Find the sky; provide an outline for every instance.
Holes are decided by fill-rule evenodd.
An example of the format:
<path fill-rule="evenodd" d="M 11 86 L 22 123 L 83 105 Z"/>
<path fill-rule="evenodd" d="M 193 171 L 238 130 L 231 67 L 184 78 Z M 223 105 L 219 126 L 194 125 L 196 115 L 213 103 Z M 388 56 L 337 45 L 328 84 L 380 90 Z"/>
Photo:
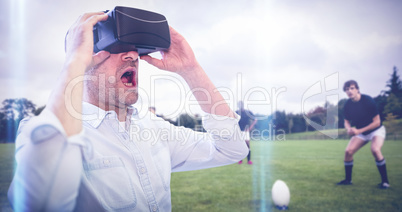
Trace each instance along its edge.
<path fill-rule="evenodd" d="M 232 108 L 237 109 L 236 101 L 243 100 L 247 109 L 262 115 L 269 115 L 277 109 L 289 113 L 305 113 L 327 101 L 334 103 L 347 96 L 342 91 L 343 82 L 353 79 L 359 83 L 361 92 L 375 97 L 385 90 L 394 66 L 402 68 L 402 1 L 396 0 L 375 1 L 371 0 L 359 0 L 324 1 L 312 0 L 301 1 L 273 0 L 224 0 L 220 1 L 200 0 L 193 1 L 179 0 L 164 1 L 160 0 L 113 0 L 75 0 L 63 1 L 41 0 L 1 0 L 0 8 L 0 101 L 9 98 L 26 98 L 34 102 L 38 107 L 45 105 L 64 62 L 64 40 L 67 30 L 78 17 L 85 12 L 110 10 L 117 6 L 126 6 L 139 8 L 163 14 L 171 25 L 187 39 L 201 65 Z M 184 112 L 195 114 L 200 112 L 200 108 L 194 105 L 194 98 L 182 79 L 176 75 L 159 70 L 144 62 L 140 62 L 139 84 L 141 98 L 135 106 L 142 109 L 155 105 L 157 113 L 173 118 Z"/>

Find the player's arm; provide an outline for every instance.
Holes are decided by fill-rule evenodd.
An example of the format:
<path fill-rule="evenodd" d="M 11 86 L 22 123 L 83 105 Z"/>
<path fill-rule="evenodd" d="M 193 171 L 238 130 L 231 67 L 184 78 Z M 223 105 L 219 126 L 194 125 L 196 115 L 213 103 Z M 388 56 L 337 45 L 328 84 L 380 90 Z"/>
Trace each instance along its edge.
<path fill-rule="evenodd" d="M 350 122 L 348 120 L 344 119 L 344 125 L 346 130 L 349 130 L 351 127 Z"/>
<path fill-rule="evenodd" d="M 9 188 L 8 197 L 14 211 L 73 211 L 82 175 L 82 157 L 81 153 L 83 150 L 79 147 L 82 146 L 80 136 L 74 136 L 67 138 L 57 117 L 46 108 L 40 115 L 32 118 L 20 124 L 19 132 L 16 141 L 16 146 L 15 159 L 17 163 L 13 180 Z"/>
<path fill-rule="evenodd" d="M 381 124 L 380 116 L 378 115 L 376 115 L 373 119 L 373 121 L 368 125 L 362 128 L 358 129 L 356 129 L 356 134 L 360 134 L 370 130 L 372 130 L 380 126 Z"/>
<path fill-rule="evenodd" d="M 257 119 L 254 119 L 249 128 L 249 131 L 251 131 L 254 127 L 257 122 Z"/>
<path fill-rule="evenodd" d="M 82 78 L 86 70 L 95 65 L 99 64 L 110 56 L 110 53 L 103 51 L 93 55 L 93 27 L 97 22 L 106 20 L 108 16 L 102 12 L 98 12 L 96 13 L 88 13 L 81 16 L 70 29 L 66 37 L 66 53 L 65 62 L 62 71 L 55 88 L 52 93 L 47 104 L 47 108 L 60 120 L 67 136 L 78 134 L 82 129 L 82 122 L 81 118 L 82 110 L 83 88 Z"/>
<path fill-rule="evenodd" d="M 344 119 L 344 126 L 346 130 L 348 135 L 354 135 L 353 131 L 351 130 L 352 128 L 350 122 L 346 119 Z"/>
<path fill-rule="evenodd" d="M 234 113 L 230 108 L 222 96 L 218 91 L 201 66 L 199 65 L 191 48 L 183 36 L 171 27 L 170 26 L 171 42 L 171 47 L 166 51 L 162 52 L 162 59 L 160 60 L 147 56 L 141 56 L 142 59 L 155 66 L 160 69 L 174 72 L 182 76 L 189 86 L 200 105 L 202 110 L 211 114 L 231 117 L 235 117 Z"/>
<path fill-rule="evenodd" d="M 193 132 L 183 133 L 189 135 L 185 143 L 181 144 L 177 142 L 168 142 L 170 146 L 172 158 L 172 167 L 173 171 L 181 171 L 215 167 L 220 165 L 224 165 L 236 162 L 244 158 L 248 153 L 248 149 L 244 141 L 240 139 L 240 129 L 235 114 L 218 91 L 197 61 L 191 48 L 185 39 L 176 31 L 170 26 L 171 42 L 171 46 L 167 51 L 163 51 L 161 60 L 147 56 L 141 56 L 142 59 L 160 69 L 176 73 L 183 77 L 189 86 L 200 105 L 202 110 L 209 114 L 203 119 L 203 125 L 209 135 Z M 211 117 L 211 115 L 225 116 L 230 118 L 218 120 Z M 184 129 L 174 128 L 177 130 L 183 131 L 187 131 L 190 129 Z"/>
<path fill-rule="evenodd" d="M 47 108 L 39 116 L 35 117 L 20 126 L 16 142 L 16 148 L 15 157 L 17 165 L 12 183 L 9 188 L 8 197 L 15 211 L 73 211 L 81 179 L 82 165 L 82 153 L 86 148 L 80 149 L 86 144 L 79 133 L 82 129 L 81 117 L 70 114 L 67 107 L 73 105 L 76 112 L 81 113 L 82 95 L 82 84 L 73 84 L 76 88 L 76 93 L 66 93 L 67 86 L 72 86 L 71 82 L 83 75 L 87 68 L 102 61 L 108 57 L 109 53 L 103 52 L 92 57 L 93 47 L 92 28 L 95 23 L 108 17 L 102 13 L 89 13 L 80 17 L 70 30 L 67 37 L 67 44 L 65 64 L 58 81 L 56 87 L 50 97 Z"/>

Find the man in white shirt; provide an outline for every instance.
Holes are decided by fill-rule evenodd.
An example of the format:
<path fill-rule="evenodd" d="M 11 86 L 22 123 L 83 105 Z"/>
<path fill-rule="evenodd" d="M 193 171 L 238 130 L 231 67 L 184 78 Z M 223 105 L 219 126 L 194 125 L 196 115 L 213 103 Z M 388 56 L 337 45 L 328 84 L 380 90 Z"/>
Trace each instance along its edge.
<path fill-rule="evenodd" d="M 226 103 L 197 61 L 191 48 L 183 37 L 170 27 L 171 47 L 162 53 L 162 59 L 153 58 L 147 55 L 139 57 L 157 68 L 176 73 L 184 79 L 192 90 L 202 109 L 208 114 L 204 118 L 203 126 L 209 133 L 200 133 L 184 128 L 176 127 L 153 115 L 144 116 L 131 106 L 138 100 L 138 52 L 132 51 L 114 54 L 104 51 L 93 54 L 93 27 L 97 22 L 106 20 L 108 16 L 101 12 L 83 14 L 70 29 L 66 39 L 66 59 L 56 87 L 51 95 L 46 108 L 41 115 L 21 123 L 16 144 L 16 154 L 17 168 L 8 195 L 15 211 L 171 211 L 170 177 L 171 171 L 183 171 L 214 167 L 234 163 L 244 158 L 248 153 L 248 149 L 239 132 L 238 118 Z"/>

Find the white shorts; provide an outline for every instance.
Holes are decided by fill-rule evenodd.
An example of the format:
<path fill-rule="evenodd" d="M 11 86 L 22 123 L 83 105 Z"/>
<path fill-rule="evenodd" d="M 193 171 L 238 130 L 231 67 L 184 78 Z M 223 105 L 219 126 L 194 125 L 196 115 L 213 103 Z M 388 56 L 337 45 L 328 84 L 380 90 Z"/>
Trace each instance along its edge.
<path fill-rule="evenodd" d="M 381 126 L 381 127 L 367 135 L 365 135 L 361 134 L 355 136 L 365 141 L 369 141 L 373 139 L 375 136 L 379 136 L 385 139 L 386 137 L 386 130 L 384 126 Z"/>

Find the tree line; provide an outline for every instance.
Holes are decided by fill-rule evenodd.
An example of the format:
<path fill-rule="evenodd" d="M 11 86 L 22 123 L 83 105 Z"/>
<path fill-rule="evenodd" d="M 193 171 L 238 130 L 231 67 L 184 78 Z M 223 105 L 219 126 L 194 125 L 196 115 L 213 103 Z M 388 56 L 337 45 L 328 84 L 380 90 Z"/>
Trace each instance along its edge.
<path fill-rule="evenodd" d="M 25 98 L 21 98 L 17 99 L 7 99 L 2 102 L 2 106 L 0 109 L 0 143 L 7 143 L 14 142 L 20 121 L 26 117 L 34 116 L 39 114 L 44 108 L 44 106 L 37 108 L 35 104 L 31 101 Z"/>
<path fill-rule="evenodd" d="M 265 118 L 260 119 L 255 126 L 256 130 L 267 134 L 278 133 L 294 133 L 320 130 L 344 128 L 344 124 L 343 109 L 347 99 L 341 99 L 336 105 L 328 102 L 321 106 L 318 106 L 306 114 L 298 113 L 296 114 L 283 111 L 277 111 L 273 114 Z M 0 110 L 0 143 L 10 143 L 14 142 L 20 121 L 26 117 L 38 115 L 46 106 L 42 106 L 37 108 L 35 104 L 26 98 L 18 99 L 7 99 L 3 101 Z M 394 121 L 402 120 L 402 84 L 399 76 L 397 67 L 394 67 L 390 78 L 386 83 L 387 90 L 381 91 L 379 95 L 374 98 L 380 113 L 381 120 L 385 120 L 390 123 L 397 123 Z M 177 126 L 182 126 L 199 131 L 203 131 L 200 117 L 187 114 L 181 114 L 176 120 L 166 119 L 161 115 L 160 116 L 171 123 Z M 401 129 L 393 129 L 394 125 L 390 125 L 386 131 L 396 131 Z M 310 122 L 317 123 L 313 126 Z"/>
<path fill-rule="evenodd" d="M 306 114 L 298 113 L 300 114 L 287 113 L 284 111 L 276 111 L 273 115 L 271 123 L 276 127 L 273 128 L 277 131 L 281 130 L 287 133 L 293 133 L 311 131 L 331 129 L 337 129 L 344 128 L 344 120 L 343 111 L 345 103 L 349 99 L 342 99 L 335 105 L 328 102 L 321 106 L 318 106 L 310 111 Z M 391 122 L 398 119 L 402 119 L 402 84 L 399 76 L 397 67 L 394 67 L 390 78 L 386 83 L 386 91 L 381 91 L 379 95 L 374 97 L 373 98 L 377 105 L 380 115 L 382 121 Z M 310 122 L 316 123 L 313 127 Z"/>

